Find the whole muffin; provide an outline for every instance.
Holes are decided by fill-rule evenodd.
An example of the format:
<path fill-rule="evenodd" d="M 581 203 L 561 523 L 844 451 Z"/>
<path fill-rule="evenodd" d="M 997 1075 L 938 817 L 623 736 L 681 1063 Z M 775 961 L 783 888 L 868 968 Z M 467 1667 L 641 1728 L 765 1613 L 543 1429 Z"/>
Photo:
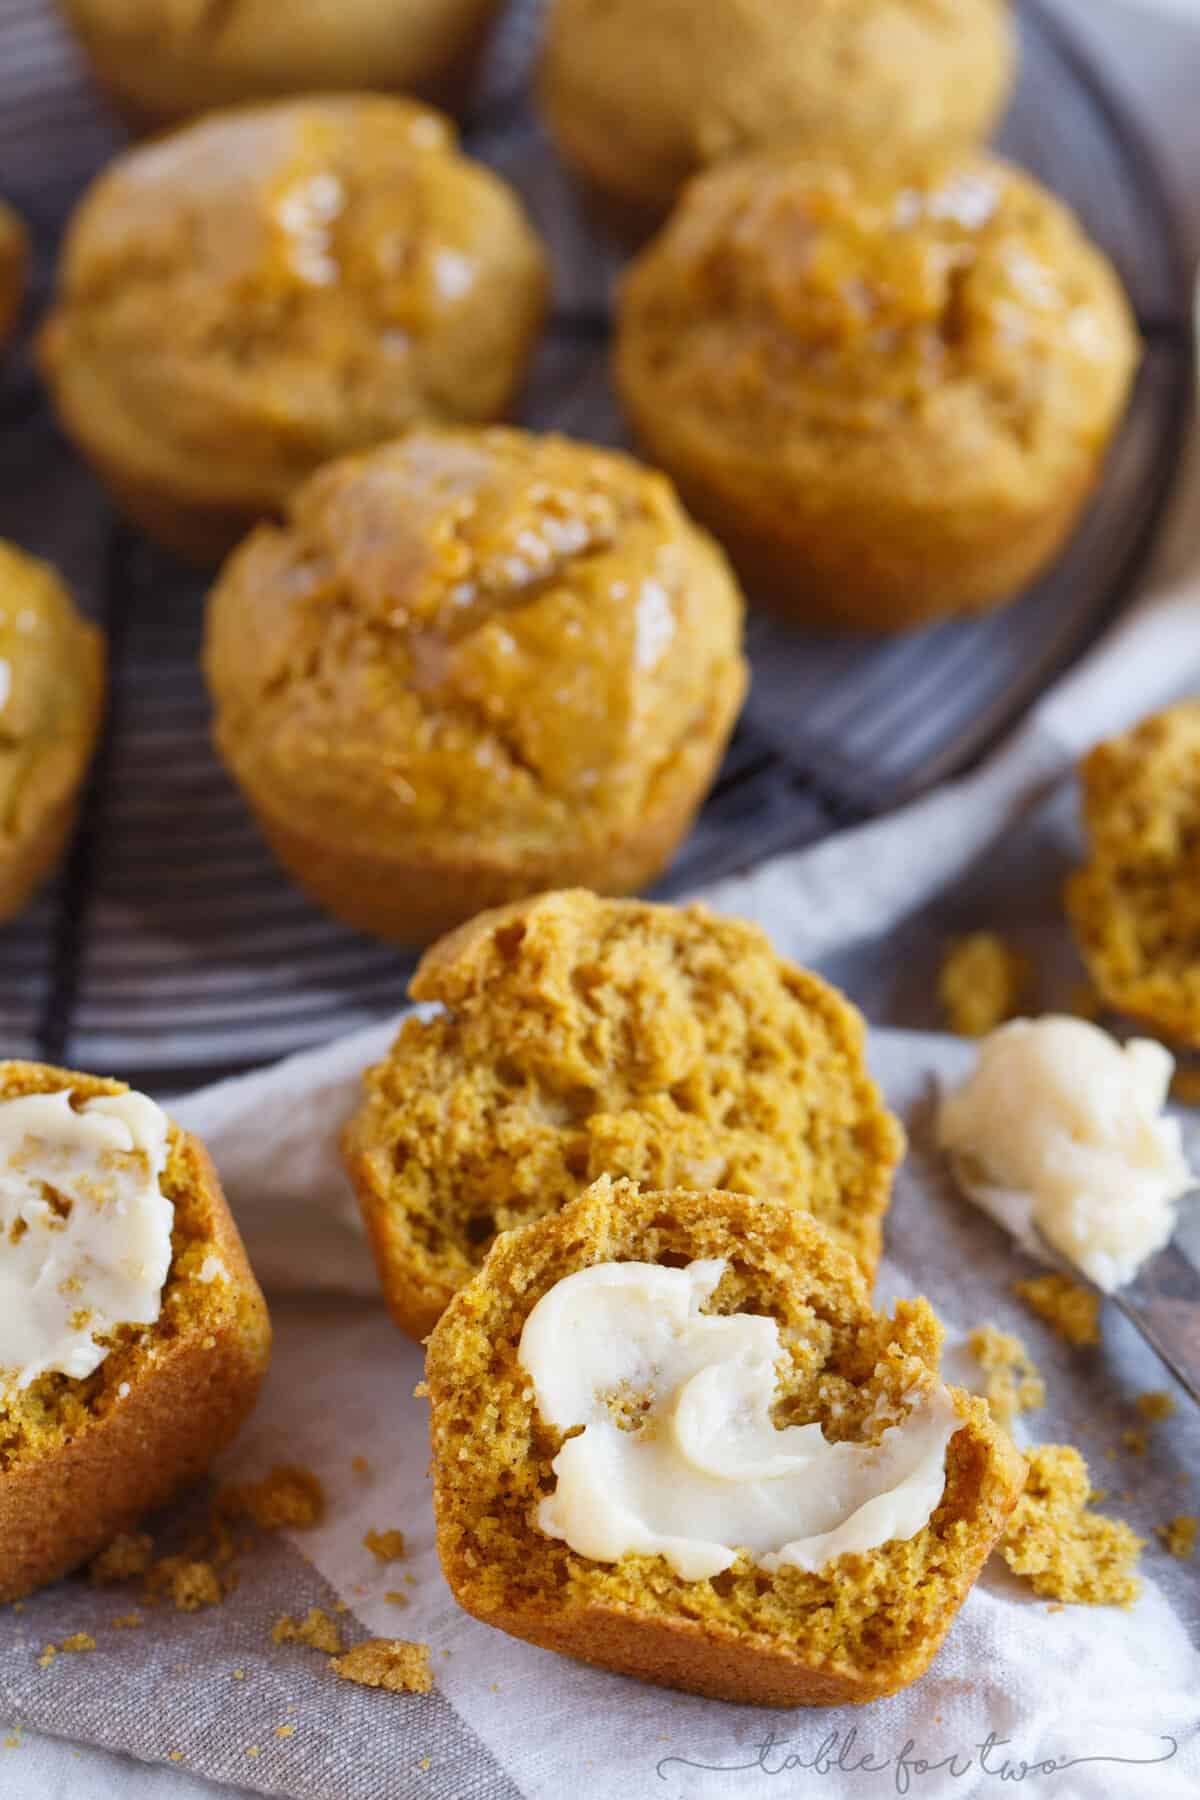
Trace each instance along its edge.
<path fill-rule="evenodd" d="M 117 158 L 89 189 L 67 233 L 56 306 L 39 343 L 43 367 L 68 432 L 134 518 L 163 542 L 202 561 L 216 559 L 259 517 L 279 510 L 295 487 L 322 462 L 423 422 L 488 422 L 504 413 L 525 372 L 543 318 L 547 281 L 545 254 L 516 197 L 502 180 L 459 154 L 447 120 L 414 103 L 371 95 L 300 100 L 218 114 Z"/>
<path fill-rule="evenodd" d="M 1148 718 L 1127 734 L 1095 747 L 1081 768 L 1083 824 L 1090 843 L 1089 861 L 1067 883 L 1067 910 L 1074 934 L 1095 986 L 1105 1001 L 1120 1012 L 1147 1022 L 1179 1043 L 1200 1048 L 1200 699 L 1191 699 Z"/>
<path fill-rule="evenodd" d="M 809 624 L 870 630 L 905 628 L 946 614 L 980 611 L 1010 598 L 1056 555 L 1094 486 L 1138 364 L 1138 341 L 1127 301 L 1113 269 L 1064 206 L 1028 177 L 993 156 L 933 162 L 907 175 L 857 175 L 831 164 L 775 153 L 714 168 L 691 185 L 669 225 L 634 264 L 621 293 L 615 373 L 624 406 L 648 454 L 675 478 L 687 506 L 722 539 L 752 593 Z"/>
<path fill-rule="evenodd" d="M 0 348 L 7 342 L 17 323 L 24 295 L 28 273 L 29 255 L 28 237 L 22 220 L 13 208 L 0 198 Z"/>
<path fill-rule="evenodd" d="M 291 0 L 244 0 L 215 9 L 209 0 L 61 0 L 95 70 L 127 118 L 135 125 L 159 126 L 226 104 L 322 90 L 371 88 L 411 92 L 454 109 L 463 102 L 499 0 Z"/>
<path fill-rule="evenodd" d="M 555 0 L 548 23 L 541 77 L 542 104 L 559 148 L 622 223 L 634 231 L 651 226 L 668 211 L 682 182 L 717 159 L 780 141 L 851 163 L 965 149 L 987 136 L 1008 97 L 1014 73 L 1015 43 L 1009 0 L 808 0 L 801 10 L 788 0 Z"/>
<path fill-rule="evenodd" d="M 577 882 L 620 893 L 649 882 L 670 858 L 710 785 L 746 690 L 740 593 L 718 548 L 686 519 L 667 481 L 619 454 L 503 429 L 452 432 L 429 429 L 321 471 L 293 498 L 284 527 L 261 526 L 228 562 L 209 602 L 206 658 L 218 748 L 279 858 L 318 903 L 356 927 L 395 941 L 421 944 L 481 909 L 552 885 Z"/>
<path fill-rule="evenodd" d="M 17 913 L 59 860 L 74 825 L 78 796 L 99 730 L 105 690 L 105 654 L 100 630 L 80 616 L 65 586 L 49 566 L 0 540 L 0 923 Z"/>
<path fill-rule="evenodd" d="M 554 1213 L 601 1175 L 703 1190 L 717 1184 L 755 1198 L 773 1197 L 815 1217 L 872 1278 L 882 1249 L 882 1222 L 905 1138 L 866 1069 L 863 1019 L 844 997 L 815 975 L 784 961 L 757 927 L 692 906 L 681 909 L 573 891 L 548 894 L 474 919 L 426 954 L 410 987 L 414 1000 L 439 1005 L 432 1018 L 408 1017 L 386 1059 L 367 1073 L 365 1101 L 343 1136 L 343 1148 L 394 1318 L 414 1338 L 425 1336 L 453 1295 L 477 1270 L 498 1234 Z"/>

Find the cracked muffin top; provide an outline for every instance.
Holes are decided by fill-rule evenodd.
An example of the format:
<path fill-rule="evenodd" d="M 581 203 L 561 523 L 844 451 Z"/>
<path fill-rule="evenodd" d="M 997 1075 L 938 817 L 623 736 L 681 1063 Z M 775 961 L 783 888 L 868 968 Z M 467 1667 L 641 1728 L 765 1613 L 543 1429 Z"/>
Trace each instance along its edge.
<path fill-rule="evenodd" d="M 605 835 L 643 817 L 699 736 L 724 733 L 744 689 L 740 595 L 718 548 L 686 519 L 668 482 L 626 457 L 563 440 L 496 428 L 472 433 L 427 429 L 320 471 L 295 495 L 283 527 L 262 526 L 229 561 L 210 601 L 206 658 L 219 747 L 232 770 L 267 812 L 311 836 L 328 835 L 346 849 L 380 854 L 394 839 L 453 856 L 484 833 L 514 856 Z"/>
<path fill-rule="evenodd" d="M 779 958 L 760 929 L 697 906 L 682 908 L 606 899 L 579 890 L 554 893 L 479 916 L 427 952 L 409 989 L 414 1000 L 439 1004 L 432 1018 L 407 1018 L 387 1059 L 367 1073 L 365 1103 L 345 1133 L 344 1146 L 393 1313 L 403 1328 L 420 1338 L 480 1263 L 496 1234 L 556 1211 L 602 1174 L 701 1190 L 719 1185 L 755 1197 L 773 1196 L 815 1216 L 871 1276 L 880 1255 L 882 1220 L 905 1139 L 864 1065 L 864 1023 L 855 1009 L 822 979 Z"/>
<path fill-rule="evenodd" d="M 52 568 L 0 539 L 0 858 L 7 848 L 23 845 L 67 802 L 80 781 L 97 734 L 104 686 L 104 651 L 100 630 L 80 616 L 65 586 Z"/>
<path fill-rule="evenodd" d="M 435 112 L 409 101 L 362 95 L 283 102 L 213 115 L 115 159 L 86 194 L 68 229 L 55 308 L 40 340 L 43 365 L 68 428 L 120 491 L 149 490 L 181 508 L 224 508 L 254 517 L 277 509 L 300 480 L 330 457 L 392 437 L 414 423 L 489 420 L 502 414 L 521 378 L 543 315 L 547 279 L 544 252 L 514 193 L 492 172 L 459 154 L 452 125 Z"/>
<path fill-rule="evenodd" d="M 792 492 L 797 478 L 816 478 L 836 489 L 884 476 L 890 492 L 975 498 L 982 485 L 1044 502 L 1049 485 L 1095 461 L 1124 402 L 1136 360 L 1136 339 L 1128 305 L 1115 273 L 1066 208 L 1030 178 L 992 155 L 930 162 L 918 170 L 868 174 L 779 152 L 724 165 L 695 180 L 663 234 L 641 255 L 624 284 L 616 370 L 626 406 L 668 466 L 742 468 L 754 504 Z"/>
<path fill-rule="evenodd" d="M 703 165 L 777 141 L 825 150 L 838 161 L 895 160 L 900 156 L 966 148 L 986 136 L 1008 96 L 1016 58 L 1009 0 L 806 0 L 800 12 L 790 0 L 555 0 L 549 16 L 541 88 L 549 120 L 568 157 L 601 188 L 649 212 L 666 213 L 680 184 Z"/>
<path fill-rule="evenodd" d="M 1147 1020 L 1182 1043 L 1200 1046 L 1200 700 L 1190 699 L 1151 716 L 1127 734 L 1096 746 L 1081 768 L 1083 823 L 1091 845 L 1088 864 L 1071 878 L 1067 888 L 1068 915 L 1094 983 L 1106 1002 L 1121 1011 Z"/>

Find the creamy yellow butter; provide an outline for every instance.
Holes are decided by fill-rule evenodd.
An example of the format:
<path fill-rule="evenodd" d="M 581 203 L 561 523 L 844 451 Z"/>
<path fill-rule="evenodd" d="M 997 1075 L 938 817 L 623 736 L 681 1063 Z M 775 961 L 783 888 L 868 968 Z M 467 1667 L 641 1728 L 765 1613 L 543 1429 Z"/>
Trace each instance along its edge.
<path fill-rule="evenodd" d="M 92 1373 L 110 1352 L 98 1339 L 120 1324 L 150 1324 L 158 1318 L 170 1260 L 174 1208 L 159 1184 L 168 1154 L 167 1116 L 148 1098 L 136 1093 L 96 1097 L 74 1107 L 69 1091 L 15 1097 L 0 1101 L 0 1394 L 25 1387 L 47 1371 L 78 1378 Z"/>
<path fill-rule="evenodd" d="M 827 1442 L 819 1424 L 777 1428 L 770 1418 L 782 1350 L 776 1320 L 756 1315 L 707 1315 L 701 1309 L 720 1281 L 725 1265 L 719 1258 L 677 1269 L 639 1263 L 599 1264 L 563 1279 L 537 1303 L 524 1326 L 519 1353 L 544 1421 L 559 1430 L 584 1429 L 566 1442 L 553 1463 L 558 1486 L 538 1507 L 537 1526 L 584 1556 L 611 1563 L 630 1553 L 659 1554 L 685 1580 L 703 1580 L 731 1566 L 741 1551 L 768 1572 L 789 1565 L 816 1572 L 841 1555 L 913 1536 L 927 1524 L 945 1489 L 945 1449 L 961 1423 L 946 1389 L 933 1379 L 911 1394 L 908 1415 L 884 1430 L 877 1445 Z"/>
<path fill-rule="evenodd" d="M 1197 1183 L 1184 1157 L 1179 1121 L 1164 1116 L 1175 1061 L 1160 1044 L 1144 1039 L 1121 1044 L 1097 1026 L 1071 1017 L 1051 1015 L 1007 1024 L 983 1041 L 974 1074 L 941 1104 L 937 1132 L 965 1192 L 1036 1255 L 1040 1250 L 1031 1226 L 1107 1293 L 1131 1281 L 1143 1261 L 1168 1242 L 1175 1225 L 1175 1202 Z"/>

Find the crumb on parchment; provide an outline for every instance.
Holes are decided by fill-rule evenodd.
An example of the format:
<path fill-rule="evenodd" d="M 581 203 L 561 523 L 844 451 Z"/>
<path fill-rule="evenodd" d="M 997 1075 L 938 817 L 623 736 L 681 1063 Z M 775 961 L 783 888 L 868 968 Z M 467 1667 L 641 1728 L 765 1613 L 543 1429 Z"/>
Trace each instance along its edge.
<path fill-rule="evenodd" d="M 397 1529 L 373 1530 L 367 1532 L 362 1540 L 363 1545 L 381 1562 L 390 1562 L 402 1559 L 405 1554 L 405 1537 L 403 1531 Z"/>
<path fill-rule="evenodd" d="M 1179 1515 L 1156 1529 L 1156 1533 L 1168 1553 L 1179 1560 L 1190 1560 L 1195 1552 L 1200 1521 L 1198 1515 Z"/>
<path fill-rule="evenodd" d="M 1000 1553 L 1014 1573 L 1028 1579 L 1038 1596 L 1068 1603 L 1131 1606 L 1141 1588 L 1136 1571 L 1143 1543 L 1126 1523 L 1092 1512 L 1093 1493 L 1086 1463 L 1077 1449 L 1063 1445 L 1043 1445 L 1028 1452 L 1029 1476 L 1024 1492 L 999 1543 Z"/>
<path fill-rule="evenodd" d="M 364 1686 L 382 1688 L 395 1692 L 426 1693 L 432 1689 L 433 1679 L 429 1664 L 429 1649 L 427 1645 L 399 1639 L 376 1638 L 365 1641 L 332 1660 L 333 1671 L 341 1678 Z"/>
<path fill-rule="evenodd" d="M 1019 1013 L 1032 985 L 1032 967 L 1027 957 L 995 932 L 980 931 L 952 941 L 945 950 L 938 981 L 938 997 L 951 1030 L 961 1036 L 980 1039 Z"/>
<path fill-rule="evenodd" d="M 1100 1342 L 1099 1318 L 1100 1298 L 1095 1292 L 1061 1273 L 1053 1272 L 1014 1283 L 1014 1291 L 1038 1317 L 1051 1326 L 1067 1343 L 1077 1348 L 1095 1345 Z"/>
<path fill-rule="evenodd" d="M 1174 1417 L 1177 1411 L 1176 1401 L 1170 1392 L 1163 1390 L 1146 1391 L 1137 1396 L 1135 1404 L 1143 1417 L 1152 1422 L 1161 1422 Z"/>
<path fill-rule="evenodd" d="M 1026 1348 L 1019 1338 L 990 1324 L 976 1328 L 968 1337 L 968 1347 L 988 1376 L 985 1393 L 993 1415 L 1001 1424 L 1008 1425 L 1018 1414 L 1041 1407 L 1046 1400 L 1045 1384 Z"/>
<path fill-rule="evenodd" d="M 325 1497 L 321 1482 L 311 1470 L 299 1465 L 277 1465 L 259 1482 L 227 1487 L 217 1495 L 217 1510 L 227 1517 L 250 1516 L 263 1530 L 292 1529 L 308 1529 L 320 1523 L 325 1513 Z"/>

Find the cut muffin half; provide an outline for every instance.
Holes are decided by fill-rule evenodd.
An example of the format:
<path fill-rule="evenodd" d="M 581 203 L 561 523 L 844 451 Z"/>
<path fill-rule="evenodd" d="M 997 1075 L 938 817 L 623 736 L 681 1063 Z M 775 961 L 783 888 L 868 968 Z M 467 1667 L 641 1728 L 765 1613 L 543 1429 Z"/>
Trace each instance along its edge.
<path fill-rule="evenodd" d="M 67 1094 L 73 1119 L 96 1101 L 131 1095 L 125 1084 L 34 1063 L 0 1061 L 0 1200 L 7 1225 L 0 1247 L 0 1274 L 7 1304 L 0 1341 L 9 1347 L 22 1335 L 13 1300 L 56 1249 L 80 1310 L 59 1328 L 58 1355 L 38 1357 L 26 1370 L 0 1367 L 0 1601 L 12 1600 L 71 1571 L 204 1469 L 233 1437 L 253 1405 L 269 1359 L 270 1329 L 267 1311 L 209 1157 L 199 1141 L 159 1114 L 165 1133 L 156 1188 L 166 1202 L 164 1260 L 169 1256 L 156 1317 L 135 1324 L 105 1317 L 89 1330 L 89 1312 L 97 1297 L 77 1270 L 97 1267 L 70 1247 L 67 1232 L 76 1206 L 87 1213 L 88 1246 L 103 1260 L 114 1214 L 129 1210 L 106 1184 L 124 1164 L 140 1162 L 146 1152 L 98 1149 L 95 1164 L 75 1165 L 52 1120 L 7 1131 L 6 1106 L 28 1097 Z M 153 1257 L 152 1233 L 145 1229 L 130 1245 L 136 1282 Z M 41 1194 L 64 1228 L 52 1229 L 30 1187 L 47 1168 L 53 1173 Z M 27 1341 L 44 1350 L 49 1325 L 29 1307 Z M 110 1285 L 125 1282 L 131 1265 L 114 1253 L 109 1262 Z M 56 1365 L 37 1371 L 37 1362 L 73 1363 L 88 1372 L 70 1375 Z M 41 1233 L 44 1250 L 20 1252 Z M 158 1113 L 142 1096 L 130 1096 L 140 1107 Z"/>
<path fill-rule="evenodd" d="M 483 1267 L 450 1304 L 430 1339 L 427 1361 L 439 1557 L 458 1602 L 473 1615 L 522 1639 L 622 1673 L 709 1696 L 762 1705 L 792 1706 L 871 1701 L 902 1689 L 925 1671 L 1020 1496 L 1026 1464 L 980 1401 L 937 1380 L 941 1328 L 926 1301 L 900 1302 L 891 1320 L 872 1311 L 861 1270 L 810 1217 L 790 1205 L 722 1193 L 650 1192 L 601 1180 L 561 1212 L 497 1239 Z M 728 1567 L 692 1580 L 676 1572 L 677 1549 L 599 1560 L 544 1530 L 550 1497 L 560 1509 L 567 1470 L 561 1452 L 581 1434 L 546 1422 L 525 1328 L 542 1299 L 578 1272 L 612 1264 L 653 1265 L 652 1274 L 719 1265 L 720 1276 L 700 1309 L 705 1318 L 750 1314 L 777 1328 L 773 1426 L 820 1425 L 822 1456 L 833 1446 L 878 1446 L 891 1424 L 903 1431 L 918 1406 L 941 1406 L 950 1418 L 926 1521 L 912 1533 L 801 1566 L 786 1557 L 732 1546 Z M 676 1429 L 680 1394 L 655 1392 L 656 1370 L 615 1397 L 635 1434 Z M 665 1503 L 675 1532 L 685 1533 L 686 1505 L 674 1484 Z M 644 1508 L 647 1487 L 627 1489 Z M 629 1337 L 644 1329 L 631 1315 Z M 593 1367 L 595 1333 L 585 1351 Z"/>
<path fill-rule="evenodd" d="M 555 1211 L 604 1173 L 659 1187 L 726 1188 L 755 1196 L 778 1195 L 815 1214 L 873 1276 L 881 1246 L 881 1225 L 905 1139 L 865 1068 L 863 1019 L 822 979 L 779 958 L 759 928 L 694 906 L 676 908 L 571 891 L 553 893 L 482 915 L 427 952 L 409 989 L 415 1000 L 440 1003 L 434 1017 L 406 1019 L 388 1058 L 367 1073 L 365 1102 L 344 1133 L 343 1145 L 393 1316 L 401 1328 L 420 1339 L 481 1262 L 496 1233 Z"/>

